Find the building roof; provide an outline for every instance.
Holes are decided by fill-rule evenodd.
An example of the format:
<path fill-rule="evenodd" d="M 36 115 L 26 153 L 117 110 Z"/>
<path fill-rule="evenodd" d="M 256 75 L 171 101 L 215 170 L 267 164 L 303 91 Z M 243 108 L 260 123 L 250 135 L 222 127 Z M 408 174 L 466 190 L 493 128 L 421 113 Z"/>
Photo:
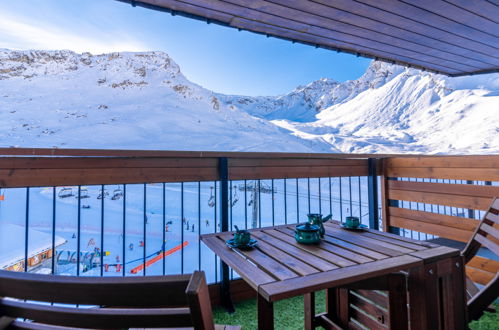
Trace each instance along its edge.
<path fill-rule="evenodd" d="M 399 0 L 268 0 L 117 0 L 137 6 L 163 11 L 250 31 L 328 49 L 350 53 L 454 76 L 483 73 L 499 72 L 499 4 L 497 0 Z"/>
<path fill-rule="evenodd" d="M 25 256 L 24 240 L 25 238 L 25 227 L 20 225 L 1 223 L 0 226 L 0 269 L 4 269 L 24 260 Z M 52 248 L 52 236 L 53 235 L 36 230 L 30 228 L 28 232 L 28 243 L 29 241 L 28 258 L 29 258 Z M 67 241 L 63 238 L 55 235 L 55 247 L 60 246 Z"/>

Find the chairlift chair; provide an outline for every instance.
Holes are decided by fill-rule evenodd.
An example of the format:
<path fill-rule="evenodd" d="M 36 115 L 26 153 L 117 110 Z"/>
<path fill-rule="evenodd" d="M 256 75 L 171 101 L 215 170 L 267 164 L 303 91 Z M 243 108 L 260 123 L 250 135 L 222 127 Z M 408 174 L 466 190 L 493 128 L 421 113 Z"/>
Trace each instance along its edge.
<path fill-rule="evenodd" d="M 90 198 L 89 191 L 88 193 L 88 188 L 85 187 L 80 189 L 79 198 L 82 199 Z M 78 198 L 78 196 L 75 197 Z"/>
<path fill-rule="evenodd" d="M 118 188 L 113 191 L 113 196 L 110 198 L 113 200 L 119 200 L 122 196 L 123 198 L 123 192 L 119 185 Z"/>
<path fill-rule="evenodd" d="M 98 197 L 97 195 L 97 199 L 101 199 L 109 196 L 109 192 L 106 189 L 102 190 L 102 188 L 99 192 Z"/>
<path fill-rule="evenodd" d="M 58 193 L 58 197 L 61 198 L 65 198 L 69 197 L 74 196 L 72 188 L 68 187 L 63 187 Z"/>

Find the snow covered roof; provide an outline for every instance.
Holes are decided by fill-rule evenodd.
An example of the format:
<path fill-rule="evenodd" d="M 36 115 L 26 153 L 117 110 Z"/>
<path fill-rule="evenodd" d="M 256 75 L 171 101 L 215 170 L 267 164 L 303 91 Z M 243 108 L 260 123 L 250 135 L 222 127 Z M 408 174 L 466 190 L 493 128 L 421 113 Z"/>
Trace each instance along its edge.
<path fill-rule="evenodd" d="M 25 255 L 24 242 L 25 232 L 25 227 L 13 224 L 6 224 L 0 223 L 0 269 L 3 269 L 24 260 Z M 28 232 L 29 249 L 28 257 L 31 257 L 52 248 L 52 235 L 36 230 L 30 228 Z M 55 247 L 60 246 L 67 241 L 63 238 L 55 235 Z"/>
<path fill-rule="evenodd" d="M 360 0 L 356 1 L 340 0 L 334 1 L 318 0 L 314 1 L 302 0 L 243 1 L 201 0 L 118 0 L 132 5 L 168 12 L 244 30 L 323 48 L 341 51 L 454 76 L 499 71 L 499 58 L 496 53 L 499 46 L 499 25 L 496 20 L 499 15 L 499 6 L 486 0 L 464 1 L 434 1 L 428 0 L 394 1 Z"/>

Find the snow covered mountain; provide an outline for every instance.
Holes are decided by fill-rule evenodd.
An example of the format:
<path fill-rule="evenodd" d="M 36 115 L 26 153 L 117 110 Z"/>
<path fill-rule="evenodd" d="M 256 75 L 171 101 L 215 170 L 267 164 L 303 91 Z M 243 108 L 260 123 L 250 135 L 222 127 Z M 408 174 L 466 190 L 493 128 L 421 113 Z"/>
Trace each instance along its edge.
<path fill-rule="evenodd" d="M 410 152 L 433 153 L 499 153 L 499 74 L 458 78 L 450 78 L 374 61 L 360 79 L 340 83 L 329 79 L 321 79 L 281 96 L 253 97 L 224 95 L 210 91 L 189 81 L 167 54 L 159 52 L 137 53 L 116 53 L 100 55 L 78 54 L 68 51 L 20 51 L 0 50 L 0 146 L 193 150 L 326 152 Z"/>

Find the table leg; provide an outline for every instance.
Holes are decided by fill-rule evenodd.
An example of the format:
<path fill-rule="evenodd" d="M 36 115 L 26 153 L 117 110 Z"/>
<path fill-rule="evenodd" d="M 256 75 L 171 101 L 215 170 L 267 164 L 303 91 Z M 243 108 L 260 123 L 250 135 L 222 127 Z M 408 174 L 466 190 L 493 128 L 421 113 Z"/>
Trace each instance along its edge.
<path fill-rule="evenodd" d="M 440 298 L 438 286 L 437 268 L 435 264 L 430 264 L 409 270 L 408 286 L 409 296 L 409 314 L 411 330 L 422 329 L 440 329 L 441 321 L 439 317 L 440 303 Z"/>
<path fill-rule="evenodd" d="M 389 297 L 388 301 L 389 319 L 389 324 L 391 329 L 396 329 L 405 330 L 409 329 L 408 322 L 407 297 L 407 290 L 406 279 L 405 275 L 400 273 L 388 275 L 388 291 Z"/>
<path fill-rule="evenodd" d="M 338 303 L 337 301 L 338 289 L 334 288 L 329 288 L 331 289 L 326 289 L 326 312 L 329 319 L 334 320 L 337 318 L 338 312 Z"/>
<path fill-rule="evenodd" d="M 311 293 L 304 294 L 304 329 L 306 330 L 310 330 L 315 329 L 314 323 L 315 313 L 315 292 L 311 292 Z"/>
<path fill-rule="evenodd" d="M 409 289 L 409 297 L 411 329 L 466 329 L 467 326 L 465 304 L 465 286 L 463 263 L 461 257 L 454 257 L 441 260 L 416 268 L 410 270 L 408 283 Z"/>
<path fill-rule="evenodd" d="M 331 288 L 326 290 L 326 307 L 327 317 L 331 320 L 345 328 L 347 328 L 349 323 L 349 290 L 344 288 Z"/>
<path fill-rule="evenodd" d="M 273 303 L 266 300 L 262 296 L 258 294 L 257 300 L 258 320 L 258 329 L 263 330 L 274 330 L 274 322 Z"/>
<path fill-rule="evenodd" d="M 448 271 L 448 275 L 442 278 L 442 294 L 444 323 L 444 329 L 456 329 L 458 330 L 467 328 L 467 321 L 465 312 L 466 308 L 465 278 L 464 267 L 464 263 L 461 257 L 452 258 L 452 262 L 446 267 Z"/>

